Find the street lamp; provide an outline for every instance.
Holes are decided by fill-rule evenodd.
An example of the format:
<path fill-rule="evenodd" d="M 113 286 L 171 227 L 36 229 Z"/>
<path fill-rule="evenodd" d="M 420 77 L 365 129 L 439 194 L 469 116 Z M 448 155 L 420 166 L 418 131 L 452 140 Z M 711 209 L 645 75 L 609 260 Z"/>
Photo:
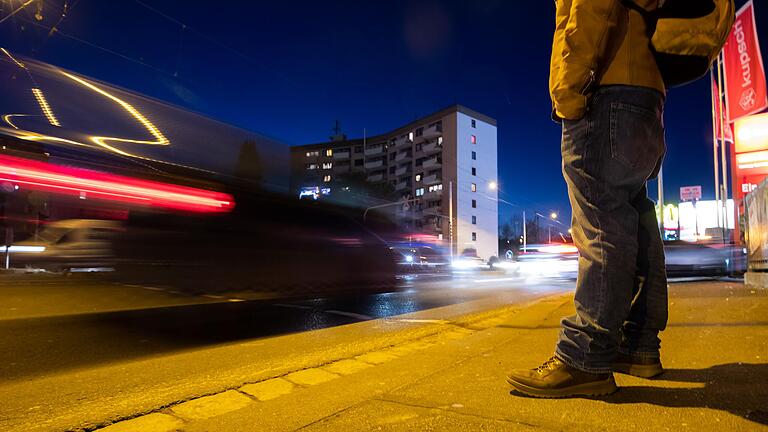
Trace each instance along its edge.
<path fill-rule="evenodd" d="M 490 181 L 488 185 L 489 190 L 497 190 L 498 186 L 498 183 L 494 181 Z"/>
<path fill-rule="evenodd" d="M 550 217 L 552 220 L 556 220 L 558 216 L 556 212 L 552 212 L 550 216 Z"/>

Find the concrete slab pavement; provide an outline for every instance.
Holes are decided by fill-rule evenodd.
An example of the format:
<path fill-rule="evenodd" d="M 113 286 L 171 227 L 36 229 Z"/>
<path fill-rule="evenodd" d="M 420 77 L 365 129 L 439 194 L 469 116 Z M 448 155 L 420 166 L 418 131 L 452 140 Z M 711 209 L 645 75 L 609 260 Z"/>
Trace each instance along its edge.
<path fill-rule="evenodd" d="M 188 431 L 289 430 L 331 431 L 340 430 L 559 430 L 652 431 L 675 430 L 748 431 L 768 430 L 768 291 L 750 289 L 737 282 L 675 284 L 671 287 L 670 324 L 662 336 L 662 359 L 668 371 L 657 379 L 647 380 L 616 374 L 621 391 L 603 399 L 578 398 L 551 400 L 526 398 L 511 392 L 504 380 L 507 369 L 519 367 L 535 367 L 551 355 L 558 330 L 560 317 L 572 312 L 572 298 L 565 295 L 552 297 L 488 325 L 469 324 L 459 332 L 430 341 L 420 349 L 410 350 L 393 348 L 389 353 L 398 353 L 389 360 L 321 384 L 297 388 L 289 394 L 265 402 L 255 401 L 244 408 L 204 420 L 186 422 L 181 429 Z"/>

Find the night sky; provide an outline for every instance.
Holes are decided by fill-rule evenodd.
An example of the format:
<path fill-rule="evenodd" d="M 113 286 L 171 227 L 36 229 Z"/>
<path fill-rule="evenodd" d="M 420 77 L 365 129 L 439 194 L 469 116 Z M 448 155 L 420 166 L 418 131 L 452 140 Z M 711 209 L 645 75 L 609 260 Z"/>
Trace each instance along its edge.
<path fill-rule="evenodd" d="M 291 145 L 326 141 L 337 118 L 350 138 L 381 133 L 456 102 L 496 118 L 499 123 L 499 163 L 501 198 L 513 204 L 499 204 L 502 223 L 523 210 L 569 214 L 565 185 L 560 173 L 559 126 L 551 121 L 548 88 L 549 58 L 554 19 L 553 1 L 470 0 L 357 1 L 243 1 L 221 2 L 166 0 L 68 0 L 68 12 L 62 21 L 63 0 L 43 1 L 42 21 L 36 21 L 34 4 L 0 26 L 0 47 L 139 92 L 278 139 Z M 669 92 L 666 117 L 668 154 L 664 169 L 667 200 L 675 200 L 681 185 L 704 185 L 704 199 L 714 198 L 709 80 Z M 768 59 L 768 1 L 755 0 L 764 58 Z M 22 1 L 0 1 L 1 18 Z M 50 36 L 48 28 L 57 24 L 59 32 Z"/>

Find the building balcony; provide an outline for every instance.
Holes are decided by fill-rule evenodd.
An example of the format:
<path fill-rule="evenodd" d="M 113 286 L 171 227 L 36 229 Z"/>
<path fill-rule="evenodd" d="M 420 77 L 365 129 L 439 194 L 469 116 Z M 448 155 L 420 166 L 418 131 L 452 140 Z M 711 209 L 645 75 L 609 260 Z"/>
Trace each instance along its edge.
<path fill-rule="evenodd" d="M 406 145 L 411 146 L 412 142 L 409 137 L 409 136 L 399 138 L 395 139 L 394 144 L 395 148 L 405 147 Z"/>
<path fill-rule="evenodd" d="M 442 182 L 442 176 L 438 175 L 439 174 L 435 174 L 433 175 L 427 176 L 423 178 L 423 183 L 426 185 L 430 185 L 437 184 L 441 182 Z"/>
<path fill-rule="evenodd" d="M 440 124 L 430 127 L 424 129 L 423 136 L 425 138 L 434 138 L 438 136 L 442 135 L 443 129 L 441 124 Z"/>
<path fill-rule="evenodd" d="M 345 152 L 340 152 L 336 151 L 335 153 L 334 151 L 333 158 L 335 160 L 340 160 L 349 159 L 351 155 L 351 153 L 349 151 Z"/>
<path fill-rule="evenodd" d="M 365 169 L 373 169 L 380 168 L 384 166 L 384 161 L 382 160 L 377 160 L 375 161 L 366 162 L 365 165 Z"/>
<path fill-rule="evenodd" d="M 437 157 L 433 157 L 428 159 L 423 162 L 423 167 L 428 168 L 434 168 L 439 167 L 443 164 L 441 164 L 441 160 Z"/>
<path fill-rule="evenodd" d="M 367 157 L 368 156 L 378 155 L 382 153 L 384 149 L 384 147 L 380 145 L 379 145 L 372 148 L 366 149 L 364 153 Z"/>
<path fill-rule="evenodd" d="M 437 207 L 425 208 L 423 211 L 423 216 L 435 219 L 439 219 L 440 218 L 435 218 L 435 216 L 442 216 L 442 207 L 438 206 Z"/>
<path fill-rule="evenodd" d="M 384 176 L 382 173 L 378 173 L 376 174 L 370 175 L 365 179 L 369 182 L 380 182 L 384 180 Z"/>
<path fill-rule="evenodd" d="M 425 153 L 432 153 L 438 151 L 442 151 L 443 147 L 439 144 L 437 140 L 429 142 L 423 145 L 422 150 Z"/>
<path fill-rule="evenodd" d="M 427 192 L 423 195 L 424 199 L 429 201 L 430 200 L 434 200 L 441 199 L 443 194 L 443 190 L 436 190 L 438 191 Z"/>
<path fill-rule="evenodd" d="M 398 191 L 402 191 L 410 188 L 410 184 L 408 182 L 404 181 L 397 183 L 397 184 L 395 188 Z"/>
<path fill-rule="evenodd" d="M 404 152 L 399 152 L 396 157 L 395 160 L 399 162 L 407 159 L 411 157 L 411 155 L 406 151 L 402 151 Z"/>
<path fill-rule="evenodd" d="M 398 176 L 402 176 L 408 174 L 410 171 L 409 166 L 405 165 L 396 170 L 395 175 Z"/>

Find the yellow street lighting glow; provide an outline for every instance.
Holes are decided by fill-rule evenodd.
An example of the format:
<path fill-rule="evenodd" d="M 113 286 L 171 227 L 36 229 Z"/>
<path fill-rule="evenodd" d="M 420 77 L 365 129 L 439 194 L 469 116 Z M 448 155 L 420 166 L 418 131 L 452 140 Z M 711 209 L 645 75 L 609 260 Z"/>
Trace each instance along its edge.
<path fill-rule="evenodd" d="M 556 214 L 558 213 L 552 212 L 550 216 L 552 220 L 557 219 L 558 215 Z"/>
<path fill-rule="evenodd" d="M 33 88 L 32 91 L 41 109 L 51 125 L 55 126 L 60 127 L 61 125 L 58 120 L 54 114 L 43 93 L 41 89 L 37 88 Z"/>
<path fill-rule="evenodd" d="M 170 145 L 170 141 L 160 132 L 160 130 L 135 108 L 130 104 L 106 91 L 78 77 L 62 71 L 61 73 L 68 78 L 93 91 L 115 102 L 128 112 L 135 119 L 157 140 L 154 141 L 138 140 L 110 137 L 105 137 L 95 136 L 91 138 L 96 144 L 116 153 L 126 156 L 135 157 L 134 155 L 107 144 L 107 141 L 114 142 L 151 145 Z"/>
<path fill-rule="evenodd" d="M 490 190 L 496 190 L 498 186 L 497 182 L 491 181 L 488 186 Z"/>

